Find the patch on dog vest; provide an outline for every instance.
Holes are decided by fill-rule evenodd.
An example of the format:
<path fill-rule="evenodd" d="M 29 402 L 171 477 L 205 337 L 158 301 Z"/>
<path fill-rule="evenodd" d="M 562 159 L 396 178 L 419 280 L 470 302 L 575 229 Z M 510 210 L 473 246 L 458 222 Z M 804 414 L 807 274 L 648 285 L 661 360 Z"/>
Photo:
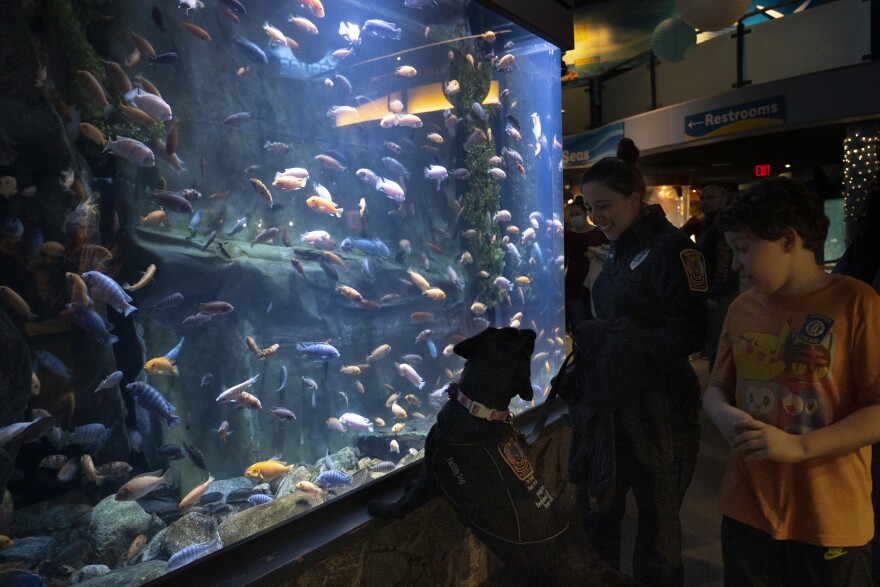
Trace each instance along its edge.
<path fill-rule="evenodd" d="M 516 437 L 508 437 L 498 444 L 498 450 L 505 462 L 520 481 L 524 481 L 534 476 L 534 472 L 530 463 L 515 438 Z"/>
<path fill-rule="evenodd" d="M 700 251 L 693 249 L 687 249 L 680 252 L 680 257 L 683 263 L 688 280 L 689 287 L 691 291 L 704 292 L 708 292 L 708 287 L 707 272 L 704 257 Z"/>

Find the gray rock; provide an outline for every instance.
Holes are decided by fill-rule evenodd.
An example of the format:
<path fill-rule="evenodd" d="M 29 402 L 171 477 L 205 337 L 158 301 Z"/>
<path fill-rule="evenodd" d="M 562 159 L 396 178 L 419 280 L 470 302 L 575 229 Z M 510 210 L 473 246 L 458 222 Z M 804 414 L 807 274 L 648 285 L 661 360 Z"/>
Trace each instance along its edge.
<path fill-rule="evenodd" d="M 213 481 L 206 491 L 206 493 L 218 491 L 224 494 L 224 497 L 235 489 L 244 488 L 251 488 L 254 484 L 246 477 L 242 476 L 228 479 L 220 479 Z"/>
<path fill-rule="evenodd" d="M 357 465 L 359 457 L 359 453 L 357 448 L 349 447 L 345 447 L 336 453 L 329 455 L 336 469 L 350 472 L 357 469 Z M 322 458 L 315 463 L 316 472 L 327 470 L 325 458 Z"/>
<path fill-rule="evenodd" d="M 151 515 L 146 513 L 137 502 L 129 501 L 116 501 L 114 495 L 110 495 L 97 504 L 93 510 L 91 519 L 87 532 L 87 536 L 98 559 L 104 561 L 118 561 L 124 554 L 134 538 L 139 534 L 145 534 L 149 535 L 153 519 Z"/>
<path fill-rule="evenodd" d="M 119 568 L 107 574 L 86 580 L 78 584 L 83 587 L 130 587 L 134 585 L 140 585 L 164 575 L 166 571 L 166 562 L 157 560 L 142 563 L 137 565 Z"/>
<path fill-rule="evenodd" d="M 15 510 L 13 526 L 16 536 L 42 536 L 70 529 L 78 518 L 91 509 L 90 505 L 83 501 L 83 495 L 77 492 L 67 492 L 55 498 Z"/>
<path fill-rule="evenodd" d="M 90 579 L 108 574 L 112 571 L 107 565 L 99 564 L 89 565 L 83 567 L 76 572 L 71 579 L 71 584 L 81 583 Z"/>
<path fill-rule="evenodd" d="M 277 499 L 271 502 L 247 509 L 235 514 L 221 524 L 218 530 L 224 545 L 231 544 L 297 515 L 321 503 L 321 496 L 301 492 L 297 492 Z"/>
<path fill-rule="evenodd" d="M 142 552 L 139 556 L 141 561 L 149 561 L 162 557 L 162 551 L 165 541 L 165 537 L 168 531 L 168 528 L 164 528 L 157 533 L 148 543 L 144 548 Z"/>
<path fill-rule="evenodd" d="M 34 537 L 16 538 L 13 545 L 9 548 L 0 552 L 0 564 L 12 563 L 16 563 L 20 562 L 29 567 L 35 565 L 41 561 L 49 559 L 56 549 L 57 543 L 54 538 L 47 536 L 32 536 Z"/>
<path fill-rule="evenodd" d="M 197 513 L 189 513 L 170 525 L 164 535 L 161 551 L 161 555 L 169 557 L 180 550 L 191 545 L 208 541 L 214 538 L 216 534 L 216 529 L 213 521 L 210 517 Z"/>

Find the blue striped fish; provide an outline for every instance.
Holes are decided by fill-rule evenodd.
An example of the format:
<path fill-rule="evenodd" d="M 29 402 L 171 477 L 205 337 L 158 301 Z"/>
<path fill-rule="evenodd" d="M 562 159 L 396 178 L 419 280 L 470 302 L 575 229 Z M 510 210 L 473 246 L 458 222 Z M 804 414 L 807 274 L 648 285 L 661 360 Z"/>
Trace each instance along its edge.
<path fill-rule="evenodd" d="M 273 497 L 268 495 L 262 494 L 256 494 L 251 496 L 247 499 L 247 503 L 248 503 L 254 506 L 273 501 Z"/>
<path fill-rule="evenodd" d="M 82 277 L 88 287 L 89 292 L 92 298 L 103 301 L 118 312 L 127 316 L 137 309 L 129 303 L 132 299 L 115 280 L 97 271 L 89 271 L 82 274 Z"/>
<path fill-rule="evenodd" d="M 192 562 L 221 547 L 222 543 L 219 536 L 209 541 L 195 544 L 186 547 L 173 554 L 169 559 L 166 566 L 167 570 L 174 570 Z"/>
<path fill-rule="evenodd" d="M 167 401 L 160 392 L 148 384 L 143 382 L 134 382 L 125 387 L 135 400 L 137 404 L 149 412 L 161 417 L 165 419 L 169 429 L 173 429 L 180 421 L 180 417 L 173 414 L 177 409 Z"/>
<path fill-rule="evenodd" d="M 339 470 L 327 470 L 318 475 L 316 482 L 328 488 L 352 485 L 352 477 Z"/>

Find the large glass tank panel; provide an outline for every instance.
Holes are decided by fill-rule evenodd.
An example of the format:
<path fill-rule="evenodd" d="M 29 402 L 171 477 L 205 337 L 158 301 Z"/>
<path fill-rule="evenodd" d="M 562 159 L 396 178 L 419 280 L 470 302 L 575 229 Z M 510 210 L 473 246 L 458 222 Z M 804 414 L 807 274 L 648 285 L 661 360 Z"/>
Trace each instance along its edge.
<path fill-rule="evenodd" d="M 16 0 L 8 15 L 3 61 L 16 70 L 5 85 L 0 121 L 0 312 L 4 350 L 2 414 L 0 480 L 7 489 L 0 511 L 0 562 L 62 583 L 109 571 L 140 582 L 299 514 L 419 457 L 428 430 L 446 399 L 444 388 L 464 366 L 452 347 L 488 326 L 530 328 L 539 333 L 531 370 L 536 402 L 541 402 L 564 353 L 561 274 L 560 53 L 557 48 L 479 5 L 462 0 L 329 1 L 177 1 Z M 533 403 L 510 406 L 518 413 Z"/>

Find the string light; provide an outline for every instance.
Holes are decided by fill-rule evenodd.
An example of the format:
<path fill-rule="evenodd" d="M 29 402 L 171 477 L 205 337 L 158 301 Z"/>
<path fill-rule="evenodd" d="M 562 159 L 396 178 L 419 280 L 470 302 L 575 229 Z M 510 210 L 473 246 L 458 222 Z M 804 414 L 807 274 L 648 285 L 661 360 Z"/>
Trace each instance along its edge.
<path fill-rule="evenodd" d="M 844 139 L 844 214 L 847 221 L 857 220 L 863 217 L 867 210 L 868 197 L 873 190 L 877 190 L 880 184 L 880 128 L 876 125 L 870 125 L 852 133 Z"/>

